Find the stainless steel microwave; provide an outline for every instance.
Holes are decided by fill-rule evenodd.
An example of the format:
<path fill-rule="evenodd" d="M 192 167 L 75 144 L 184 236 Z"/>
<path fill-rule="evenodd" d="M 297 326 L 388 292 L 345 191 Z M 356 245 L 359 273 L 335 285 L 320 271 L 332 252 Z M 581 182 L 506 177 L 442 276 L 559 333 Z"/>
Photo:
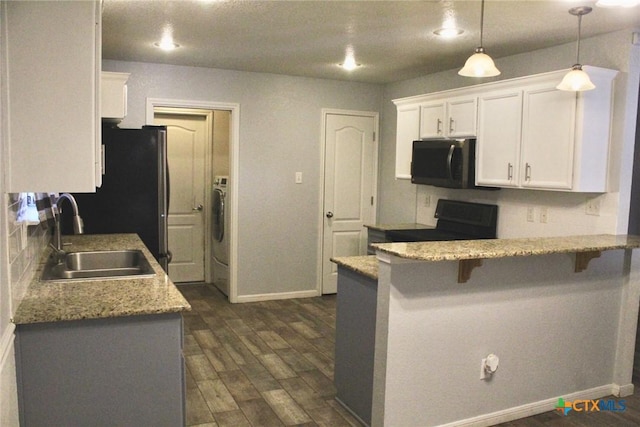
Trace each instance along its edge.
<path fill-rule="evenodd" d="M 456 188 L 480 188 L 475 185 L 475 139 L 461 139 L 453 140 L 434 139 L 413 141 L 411 168 L 411 182 L 417 184 L 425 184 L 439 187 Z"/>

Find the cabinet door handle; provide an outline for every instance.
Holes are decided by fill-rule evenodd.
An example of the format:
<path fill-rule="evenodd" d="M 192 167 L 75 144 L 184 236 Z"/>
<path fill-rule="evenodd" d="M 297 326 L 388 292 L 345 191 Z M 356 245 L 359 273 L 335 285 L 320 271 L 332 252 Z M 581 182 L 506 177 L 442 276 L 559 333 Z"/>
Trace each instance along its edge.
<path fill-rule="evenodd" d="M 513 167 L 512 163 L 509 162 L 508 165 L 508 180 L 512 180 L 513 176 Z"/>
<path fill-rule="evenodd" d="M 455 119 L 454 121 L 453 117 L 450 117 L 449 124 L 449 132 L 452 133 L 454 132 L 454 127 L 455 129 L 454 123 L 455 125 Z"/>
<path fill-rule="evenodd" d="M 437 121 L 437 126 L 436 130 L 437 134 L 442 134 L 442 120 L 438 118 Z"/>
<path fill-rule="evenodd" d="M 529 163 L 526 163 L 525 172 L 525 181 L 530 181 L 531 177 L 531 167 Z"/>

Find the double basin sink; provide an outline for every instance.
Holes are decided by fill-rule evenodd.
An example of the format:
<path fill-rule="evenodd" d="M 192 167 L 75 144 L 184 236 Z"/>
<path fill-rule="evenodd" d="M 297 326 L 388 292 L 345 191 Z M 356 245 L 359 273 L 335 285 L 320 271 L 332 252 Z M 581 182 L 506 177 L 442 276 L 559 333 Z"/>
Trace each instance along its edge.
<path fill-rule="evenodd" d="M 141 250 L 115 250 L 111 251 L 66 252 L 62 257 L 51 256 L 45 266 L 40 280 L 47 281 L 66 281 L 73 280 L 110 279 L 134 277 L 138 278 L 155 276 L 155 272 Z"/>

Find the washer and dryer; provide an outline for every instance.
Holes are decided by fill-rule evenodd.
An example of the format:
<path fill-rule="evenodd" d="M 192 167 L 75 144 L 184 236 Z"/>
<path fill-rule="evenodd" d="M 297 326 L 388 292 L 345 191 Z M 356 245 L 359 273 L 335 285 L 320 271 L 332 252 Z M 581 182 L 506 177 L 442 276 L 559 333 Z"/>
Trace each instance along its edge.
<path fill-rule="evenodd" d="M 215 286 L 226 295 L 229 296 L 229 228 L 227 194 L 228 176 L 216 176 L 214 179 L 213 192 L 213 215 L 212 222 L 213 240 L 212 244 L 213 260 L 213 281 Z"/>

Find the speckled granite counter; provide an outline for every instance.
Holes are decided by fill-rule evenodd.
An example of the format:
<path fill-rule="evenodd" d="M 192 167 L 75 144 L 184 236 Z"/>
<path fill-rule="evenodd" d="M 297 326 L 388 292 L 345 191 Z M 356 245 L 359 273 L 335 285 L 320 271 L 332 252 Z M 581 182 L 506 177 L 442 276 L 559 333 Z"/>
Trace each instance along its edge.
<path fill-rule="evenodd" d="M 497 258 L 507 257 L 541 255 L 560 253 L 569 253 L 640 248 L 640 236 L 616 235 L 586 235 L 584 236 L 574 236 L 538 238 L 498 239 L 460 241 L 421 242 L 401 243 L 380 243 L 371 245 L 377 250 L 404 258 L 428 261 L 438 261 Z"/>
<path fill-rule="evenodd" d="M 435 227 L 433 226 L 416 223 L 399 223 L 397 224 L 366 224 L 363 226 L 369 229 L 383 231 L 402 230 L 425 229 L 431 229 Z"/>
<path fill-rule="evenodd" d="M 331 258 L 331 261 L 342 267 L 344 267 L 353 271 L 364 275 L 375 280 L 378 280 L 378 261 L 376 255 L 371 255 L 369 256 L 361 256 L 341 257 Z"/>
<path fill-rule="evenodd" d="M 191 310 L 190 306 L 136 234 L 112 234 L 110 235 L 93 235 L 63 236 L 63 242 L 72 244 L 64 247 L 67 252 L 78 251 L 132 249 L 142 249 L 157 275 L 151 278 L 118 278 L 106 280 L 98 280 L 54 282 L 44 282 L 39 280 L 45 262 L 50 251 L 46 251 L 33 281 L 29 286 L 23 300 L 18 307 L 12 321 L 16 324 L 25 324 L 87 319 L 109 318 L 153 314 L 172 313 Z"/>

